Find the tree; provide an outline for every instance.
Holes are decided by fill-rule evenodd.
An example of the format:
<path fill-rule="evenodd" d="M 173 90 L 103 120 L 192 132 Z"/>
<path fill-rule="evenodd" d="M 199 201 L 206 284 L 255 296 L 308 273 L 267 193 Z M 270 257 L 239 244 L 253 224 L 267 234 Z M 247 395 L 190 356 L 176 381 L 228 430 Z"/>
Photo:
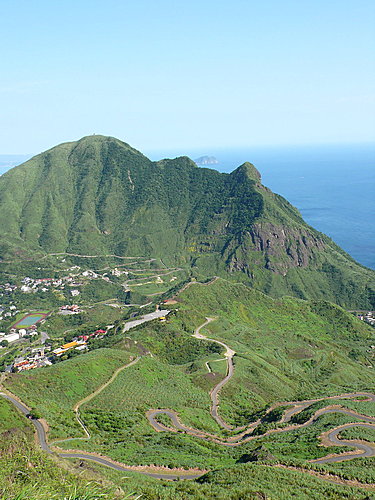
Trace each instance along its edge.
<path fill-rule="evenodd" d="M 9 343 L 7 340 L 2 340 L 0 343 L 1 346 L 4 347 L 8 347 Z"/>

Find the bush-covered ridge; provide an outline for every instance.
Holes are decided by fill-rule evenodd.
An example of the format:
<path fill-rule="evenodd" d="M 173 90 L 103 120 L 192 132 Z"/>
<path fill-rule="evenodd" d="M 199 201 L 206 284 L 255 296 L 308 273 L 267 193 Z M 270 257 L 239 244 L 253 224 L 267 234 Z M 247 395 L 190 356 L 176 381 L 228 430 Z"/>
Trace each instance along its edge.
<path fill-rule="evenodd" d="M 0 242 L 0 259 L 11 259 L 41 252 L 69 252 L 86 255 L 112 254 L 162 258 L 167 265 L 184 265 L 200 276 L 229 273 L 253 286 L 276 296 L 288 293 L 303 298 L 326 298 L 345 306 L 370 308 L 374 300 L 373 273 L 356 263 L 327 237 L 305 224 L 298 211 L 283 198 L 264 187 L 254 166 L 246 163 L 228 174 L 205 168 L 198 168 L 193 161 L 186 157 L 153 162 L 127 144 L 111 137 L 91 136 L 72 143 L 62 144 L 9 171 L 0 178 L 0 208 L 2 227 Z"/>

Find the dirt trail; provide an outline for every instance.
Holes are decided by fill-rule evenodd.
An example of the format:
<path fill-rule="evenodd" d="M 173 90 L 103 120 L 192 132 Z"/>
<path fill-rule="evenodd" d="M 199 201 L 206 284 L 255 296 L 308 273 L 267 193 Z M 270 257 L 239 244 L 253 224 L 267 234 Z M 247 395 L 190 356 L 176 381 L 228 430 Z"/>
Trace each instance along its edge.
<path fill-rule="evenodd" d="M 166 431 L 173 432 L 180 431 L 208 441 L 212 441 L 223 446 L 235 446 L 276 433 L 287 432 L 312 425 L 320 416 L 330 413 L 339 413 L 365 421 L 360 424 L 356 422 L 342 426 L 343 429 L 360 425 L 375 429 L 375 417 L 370 417 L 337 405 L 331 405 L 318 410 L 303 424 L 290 425 L 286 427 L 271 429 L 260 435 L 254 435 L 253 431 L 262 423 L 260 419 L 246 426 L 236 428 L 226 423 L 218 413 L 219 402 L 218 393 L 234 374 L 233 357 L 236 352 L 223 342 L 205 336 L 199 331 L 216 319 L 207 317 L 205 322 L 196 329 L 193 337 L 204 340 L 214 342 L 224 347 L 226 351 L 224 355 L 227 360 L 227 376 L 211 390 L 210 395 L 212 403 L 210 412 L 215 421 L 223 428 L 238 433 L 226 438 L 189 427 L 183 424 L 174 410 L 170 409 L 161 409 L 149 410 L 145 415 L 154 429 L 159 432 Z M 368 443 L 356 440 L 345 441 L 338 438 L 340 428 L 328 431 L 325 435 L 326 442 L 330 446 L 336 445 L 353 447 L 357 450 L 337 455 L 329 455 L 320 459 L 312 460 L 317 463 L 330 463 L 362 457 L 375 456 L 375 444 Z M 338 400 L 346 398 L 354 399 L 366 397 L 365 401 L 375 402 L 375 394 L 367 393 L 349 393 L 340 395 L 301 401 L 279 402 L 273 405 L 267 410 L 266 415 L 279 406 L 292 406 L 292 408 L 286 409 L 278 422 L 280 424 L 289 422 L 292 416 L 307 408 L 313 403 L 327 399 Z M 157 421 L 157 415 L 167 415 L 171 420 L 173 427 L 169 427 Z"/>

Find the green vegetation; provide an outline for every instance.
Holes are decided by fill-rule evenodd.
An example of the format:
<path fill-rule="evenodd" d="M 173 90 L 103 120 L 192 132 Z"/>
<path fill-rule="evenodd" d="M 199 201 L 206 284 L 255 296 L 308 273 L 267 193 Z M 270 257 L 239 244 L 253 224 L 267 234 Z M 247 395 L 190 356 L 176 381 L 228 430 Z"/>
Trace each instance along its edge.
<path fill-rule="evenodd" d="M 373 388 L 373 372 L 370 366 L 368 347 L 373 341 L 372 329 L 342 309 L 324 302 L 309 302 L 291 298 L 273 299 L 257 291 L 219 279 L 209 286 L 193 285 L 181 293 L 178 314 L 185 321 L 184 328 L 192 333 L 206 316 L 217 316 L 217 320 L 206 326 L 206 332 L 209 337 L 224 341 L 236 351 L 234 376 L 220 393 L 221 413 L 224 418 L 235 425 L 244 425 L 254 413 L 275 401 L 299 400 Z M 136 338 L 147 341 L 139 330 Z M 354 348 L 358 354 L 355 359 L 350 355 Z M 331 313 L 328 320 L 327 309 Z"/>
<path fill-rule="evenodd" d="M 50 439 L 82 435 L 82 429 L 77 422 L 72 411 L 74 404 L 84 398 L 109 379 L 115 370 L 129 362 L 129 353 L 125 351 L 109 349 L 99 349 L 81 356 L 70 359 L 62 363 L 20 374 L 12 374 L 7 380 L 6 385 L 13 392 L 20 396 L 25 403 L 32 407 L 38 408 L 39 411 L 49 423 L 49 435 Z"/>
<path fill-rule="evenodd" d="M 303 472 L 273 467 L 269 464 L 246 463 L 214 471 L 194 481 L 159 481 L 132 473 L 127 473 L 125 479 L 122 473 L 114 471 L 95 465 L 94 470 L 104 475 L 110 480 L 119 485 L 124 489 L 131 487 L 143 498 L 147 500 L 183 500 L 192 499 L 202 500 L 206 499 L 213 500 L 257 500 L 261 498 L 284 500 L 292 498 L 305 500 L 326 498 L 330 500 L 347 499 L 354 500 L 358 499 L 366 500 L 372 498 L 370 490 L 347 486 L 336 485 Z"/>
<path fill-rule="evenodd" d="M 320 465 L 308 461 L 349 449 L 337 446 L 322 447 L 318 437 L 331 428 L 357 420 L 335 412 L 318 418 L 312 426 L 263 435 L 266 431 L 289 426 L 279 421 L 288 404 L 266 412 L 273 403 L 332 396 L 353 391 L 374 392 L 373 330 L 333 303 L 349 308 L 372 308 L 374 303 L 373 272 L 357 264 L 327 237 L 305 224 L 298 211 L 282 198 L 261 185 L 259 172 L 250 164 L 244 164 L 229 175 L 198 167 L 186 157 L 154 163 L 122 141 L 96 136 L 57 146 L 0 177 L 0 207 L 3 224 L 0 240 L 0 284 L 9 283 L 19 288 L 1 293 L 1 304 L 21 312 L 0 324 L 5 329 L 31 311 L 54 310 L 44 324 L 54 346 L 107 325 L 113 325 L 104 338 L 90 341 L 90 351 L 41 369 L 6 376 L 4 385 L 49 423 L 49 438 L 61 448 L 94 451 L 126 464 L 208 469 L 212 470 L 196 481 L 162 482 L 133 473 L 123 474 L 95 465 L 49 457 L 35 449 L 29 422 L 0 397 L 0 499 L 27 498 L 38 500 L 50 498 L 124 498 L 133 492 L 145 499 L 226 498 L 330 498 L 371 499 L 371 490 L 331 484 L 309 474 L 306 470 L 375 483 L 373 459 L 356 459 L 347 463 Z M 186 431 L 156 432 L 145 417 L 149 409 L 173 409 L 185 425 L 228 439 L 232 432 L 221 429 L 210 413 L 210 391 L 228 372 L 221 345 L 191 336 L 207 316 L 216 318 L 200 332 L 235 349 L 233 378 L 219 391 L 219 415 L 235 428 L 260 419 L 252 440 L 233 448 L 189 435 Z M 156 302 L 174 296 L 184 284 L 196 279 L 207 283 L 191 285 L 179 295 L 166 322 L 154 321 L 123 334 L 122 322 L 133 315 L 153 310 Z M 364 400 L 324 400 L 316 402 L 292 418 L 292 424 L 304 423 L 319 409 L 332 403 L 369 415 L 375 415 L 375 404 Z M 61 285 L 22 293 L 19 289 L 23 277 L 61 279 Z M 341 438 L 374 441 L 373 430 L 359 427 L 342 431 Z M 0 369 L 22 353 L 25 341 L 1 351 Z M 86 438 L 72 408 L 92 394 L 78 411 L 91 437 Z M 59 306 L 75 302 L 80 308 L 79 314 L 57 314 Z M 173 427 L 171 420 L 165 413 L 157 420 Z M 120 370 L 138 355 L 137 364 Z M 222 277 L 209 284 L 213 276 Z M 72 296 L 76 286 L 80 293 Z"/>
<path fill-rule="evenodd" d="M 0 500 L 49 500 L 53 499 L 96 500 L 103 498 L 110 500 L 125 498 L 126 494 L 116 496 L 116 488 L 103 478 L 88 472 L 75 470 L 65 462 L 59 460 L 55 457 L 51 458 L 36 448 L 33 442 L 33 430 L 27 420 L 16 411 L 12 404 L 0 397 Z"/>
<path fill-rule="evenodd" d="M 129 348 L 153 353 L 142 357 L 138 363 L 122 371 L 112 383 L 87 403 L 80 406 L 80 415 L 91 435 L 91 439 L 60 442 L 59 447 L 97 452 L 129 465 L 163 465 L 188 468 L 193 467 L 214 469 L 234 466 L 253 454 L 263 444 L 275 460 L 288 464 L 319 469 L 318 465 L 308 464 L 308 460 L 343 451 L 342 447 L 322 448 L 318 438 L 321 433 L 337 425 L 350 422 L 352 418 L 334 413 L 321 417 L 310 427 L 262 437 L 262 433 L 280 426 L 278 422 L 285 407 L 276 408 L 266 415 L 265 410 L 274 402 L 306 399 L 340 394 L 356 390 L 373 391 L 373 373 L 368 367 L 368 346 L 372 341 L 372 329 L 338 307 L 321 301 L 310 302 L 291 298 L 273 299 L 243 285 L 219 279 L 208 285 L 193 284 L 178 296 L 178 301 L 166 322 L 154 321 L 126 332 L 127 339 L 120 331 L 102 341 L 112 348 L 101 348 L 79 357 L 45 369 L 9 377 L 6 386 L 47 417 L 53 439 L 84 436 L 72 411 L 74 404 L 107 380 L 119 365 L 127 362 Z M 254 433 L 256 439 L 235 448 L 229 448 L 179 432 L 155 432 L 145 417 L 148 409 L 167 408 L 175 410 L 183 423 L 197 429 L 227 437 L 230 433 L 221 429 L 211 417 L 209 390 L 226 374 L 225 363 L 221 361 L 223 348 L 213 342 L 196 339 L 191 336 L 197 326 L 203 323 L 205 316 L 217 318 L 200 331 L 210 337 L 223 341 L 236 350 L 234 375 L 220 392 L 220 415 L 232 425 L 244 425 L 260 417 L 261 423 Z M 370 415 L 374 412 L 373 403 L 342 399 L 332 403 L 355 408 Z M 295 417 L 296 421 L 305 421 L 318 409 L 333 402 L 327 400 L 314 404 Z M 211 366 L 220 365 L 217 375 L 207 372 L 206 361 Z M 160 420 L 171 427 L 169 418 L 161 415 Z M 327 470 L 334 472 L 334 465 L 329 465 Z M 357 354 L 354 358 L 350 353 L 354 348 Z M 99 379 L 98 367 L 103 370 Z"/>
<path fill-rule="evenodd" d="M 199 168 L 187 157 L 152 162 L 127 144 L 110 137 L 92 136 L 73 143 L 62 144 L 5 173 L 0 180 L 0 207 L 3 223 L 0 245 L 0 259 L 10 263 L 1 265 L 5 272 L 12 267 L 14 260 L 23 261 L 33 256 L 38 260 L 53 252 L 68 252 L 81 255 L 98 255 L 141 256 L 161 259 L 167 265 L 178 265 L 197 276 L 228 275 L 275 296 L 290 294 L 302 298 L 320 299 L 324 298 L 348 307 L 370 307 L 374 299 L 374 273 L 356 263 L 327 237 L 305 224 L 298 211 L 285 200 L 261 185 L 259 174 L 251 164 L 245 163 L 229 175 L 205 168 Z M 93 284 L 84 290 L 87 299 L 96 300 L 118 297 L 121 290 L 113 283 L 101 284 L 100 288 Z M 145 295 L 167 291 L 166 284 L 142 285 Z M 85 258 L 76 257 L 78 265 Z"/>
<path fill-rule="evenodd" d="M 20 431 L 30 432 L 30 427 L 26 419 L 18 413 L 11 403 L 4 399 L 0 397 L 0 433 L 6 432 L 16 428 Z"/>
<path fill-rule="evenodd" d="M 364 440 L 375 444 L 375 427 L 371 429 L 365 427 L 359 426 L 354 428 L 345 429 L 341 432 L 339 437 L 344 440 L 349 439 L 349 440 L 356 439 Z"/>
<path fill-rule="evenodd" d="M 229 499 L 269 497 L 286 500 L 298 493 L 298 499 L 318 499 L 322 498 L 335 499 L 371 499 L 371 491 L 354 487 L 335 485 L 309 475 L 308 473 L 272 467 L 272 463 L 253 462 L 236 465 L 209 473 L 197 480 L 176 482 L 160 481 L 131 472 L 124 474 L 94 464 L 74 461 L 63 461 L 35 449 L 32 440 L 32 432 L 26 420 L 18 415 L 8 402 L 0 399 L 0 434 L 0 498 L 5 500 L 45 500 L 65 498 L 78 500 L 115 499 L 120 500 L 139 496 L 150 500 L 163 499 L 184 500 L 188 498 L 201 499 Z M 357 460 L 350 464 L 344 462 L 335 466 L 342 477 L 350 477 L 353 472 L 364 482 L 375 481 L 364 461 L 371 467 L 371 460 Z M 310 467 L 323 473 L 327 471 L 327 467 Z"/>

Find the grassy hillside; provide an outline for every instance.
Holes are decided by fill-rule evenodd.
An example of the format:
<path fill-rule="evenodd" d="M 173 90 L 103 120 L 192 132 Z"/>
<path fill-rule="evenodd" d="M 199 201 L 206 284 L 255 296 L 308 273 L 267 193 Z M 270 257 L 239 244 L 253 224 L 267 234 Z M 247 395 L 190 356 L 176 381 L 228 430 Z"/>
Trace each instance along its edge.
<path fill-rule="evenodd" d="M 51 440 L 57 437 L 82 436 L 83 431 L 76 421 L 73 411 L 74 404 L 93 392 L 98 387 L 107 381 L 115 370 L 128 363 L 130 356 L 127 351 L 111 349 L 98 349 L 81 356 L 70 359 L 64 362 L 41 369 L 34 370 L 26 373 L 10 375 L 6 383 L 7 387 L 18 395 L 27 404 L 38 409 L 39 413 L 43 415 L 49 423 L 49 436 Z"/>
<path fill-rule="evenodd" d="M 110 500 L 125 498 L 125 492 L 121 496 L 116 493 L 116 487 L 101 476 L 80 470 L 80 474 L 66 463 L 59 461 L 56 457 L 52 458 L 39 450 L 35 447 L 32 427 L 23 416 L 18 413 L 8 401 L 0 398 L 0 500 L 49 500 L 53 499 L 80 500 L 96 500 L 103 498 Z"/>
<path fill-rule="evenodd" d="M 215 343 L 190 337 L 196 327 L 203 323 L 205 316 L 217 318 L 200 332 L 225 342 L 235 351 L 233 376 L 220 392 L 220 415 L 232 425 L 244 425 L 255 419 L 273 402 L 333 396 L 357 390 L 374 392 L 373 355 L 368 348 L 373 342 L 373 330 L 339 307 L 324 301 L 305 301 L 293 298 L 273 299 L 243 285 L 219 279 L 208 285 L 193 284 L 179 295 L 175 309 L 164 323 L 157 321 L 139 327 L 126 334 L 149 349 L 153 356 L 143 356 L 137 364 L 121 372 L 113 382 L 97 396 L 80 408 L 80 413 L 93 437 L 89 440 L 69 441 L 58 446 L 100 452 L 124 463 L 146 465 L 150 464 L 189 467 L 214 468 L 234 465 L 243 455 L 251 454 L 263 441 L 278 460 L 298 460 L 303 462 L 326 455 L 327 450 L 319 446 L 318 436 L 326 429 L 349 421 L 341 415 L 332 414 L 322 417 L 314 426 L 284 434 L 260 438 L 232 449 L 180 433 L 155 433 L 146 418 L 147 409 L 168 408 L 176 411 L 184 423 L 192 427 L 226 437 L 226 431 L 221 430 L 211 416 L 209 390 L 225 376 L 224 363 L 216 361 L 223 357 L 223 349 Z M 75 402 L 100 385 L 100 381 L 110 377 L 110 365 L 107 360 L 112 359 L 112 371 L 129 355 L 121 350 L 129 345 L 123 341 L 109 349 L 102 349 L 52 367 L 30 373 L 14 375 L 6 380 L 6 386 L 29 404 L 38 408 L 47 417 L 53 438 L 82 437 L 82 431 L 76 424 L 71 410 Z M 344 405 L 370 415 L 375 411 L 374 403 L 343 401 Z M 107 371 L 101 373 L 101 379 L 97 378 L 95 366 L 105 366 Z M 60 392 L 66 390 L 67 380 L 70 384 L 68 393 L 61 397 Z M 319 403 L 320 408 L 331 403 L 327 400 Z M 206 362 L 214 372 L 208 373 Z M 117 337 L 108 341 L 119 341 Z"/>
<path fill-rule="evenodd" d="M 240 284 L 235 284 L 219 279 L 209 285 L 192 285 L 178 297 L 177 314 L 167 325 L 160 324 L 140 329 L 133 333 L 133 337 L 140 340 L 153 352 L 158 353 L 171 363 L 178 364 L 188 363 L 185 368 L 197 383 L 206 388 L 209 376 L 202 360 L 198 362 L 188 357 L 176 357 L 174 352 L 183 353 L 183 343 L 191 340 L 185 337 L 208 316 L 218 318 L 202 331 L 212 338 L 224 341 L 236 351 L 234 376 L 221 392 L 221 412 L 231 423 L 242 425 L 250 415 L 273 401 L 303 399 L 348 392 L 358 389 L 372 390 L 374 386 L 373 364 L 374 356 L 370 348 L 373 342 L 373 329 L 339 307 L 324 301 L 305 301 L 292 298 L 274 299 Z"/>
<path fill-rule="evenodd" d="M 20 259 L 51 252 L 70 252 L 83 255 L 115 254 L 131 256 L 160 258 L 168 265 L 179 265 L 191 270 L 196 276 L 229 275 L 276 297 L 287 293 L 301 298 L 328 299 L 345 306 L 371 308 L 374 301 L 374 273 L 356 263 L 327 237 L 305 224 L 298 211 L 282 198 L 261 185 L 259 174 L 253 165 L 246 162 L 229 175 L 197 166 L 188 157 L 153 162 L 128 145 L 114 138 L 93 136 L 58 146 L 9 171 L 0 178 L 0 211 L 2 215 L 2 234 L 0 238 L 0 258 L 4 260 Z M 151 286 L 147 293 L 154 293 Z"/>
<path fill-rule="evenodd" d="M 55 457 L 51 458 L 36 449 L 32 441 L 32 431 L 24 418 L 19 416 L 8 402 L 0 399 L 0 413 L 1 417 L 0 430 L 0 499 L 5 500 L 49 500 L 53 498 L 75 500 L 118 499 L 135 498 L 139 495 L 148 500 L 162 499 L 184 500 L 190 498 L 227 499 L 271 497 L 280 500 L 289 499 L 298 492 L 298 499 L 322 498 L 335 499 L 341 498 L 356 499 L 370 499 L 371 491 L 348 485 L 342 486 L 330 483 L 301 471 L 272 467 L 272 463 L 253 462 L 238 464 L 211 472 L 197 480 L 173 482 L 160 481 L 133 473 L 122 474 L 100 466 L 74 461 L 61 461 Z M 370 470 L 372 462 L 363 468 L 363 460 L 358 460 L 358 465 L 338 464 L 337 469 L 342 471 L 344 477 L 351 477 L 353 469 L 364 483 L 373 481 L 372 477 L 366 474 L 366 470 Z M 324 473 L 324 466 L 320 471 Z"/>

